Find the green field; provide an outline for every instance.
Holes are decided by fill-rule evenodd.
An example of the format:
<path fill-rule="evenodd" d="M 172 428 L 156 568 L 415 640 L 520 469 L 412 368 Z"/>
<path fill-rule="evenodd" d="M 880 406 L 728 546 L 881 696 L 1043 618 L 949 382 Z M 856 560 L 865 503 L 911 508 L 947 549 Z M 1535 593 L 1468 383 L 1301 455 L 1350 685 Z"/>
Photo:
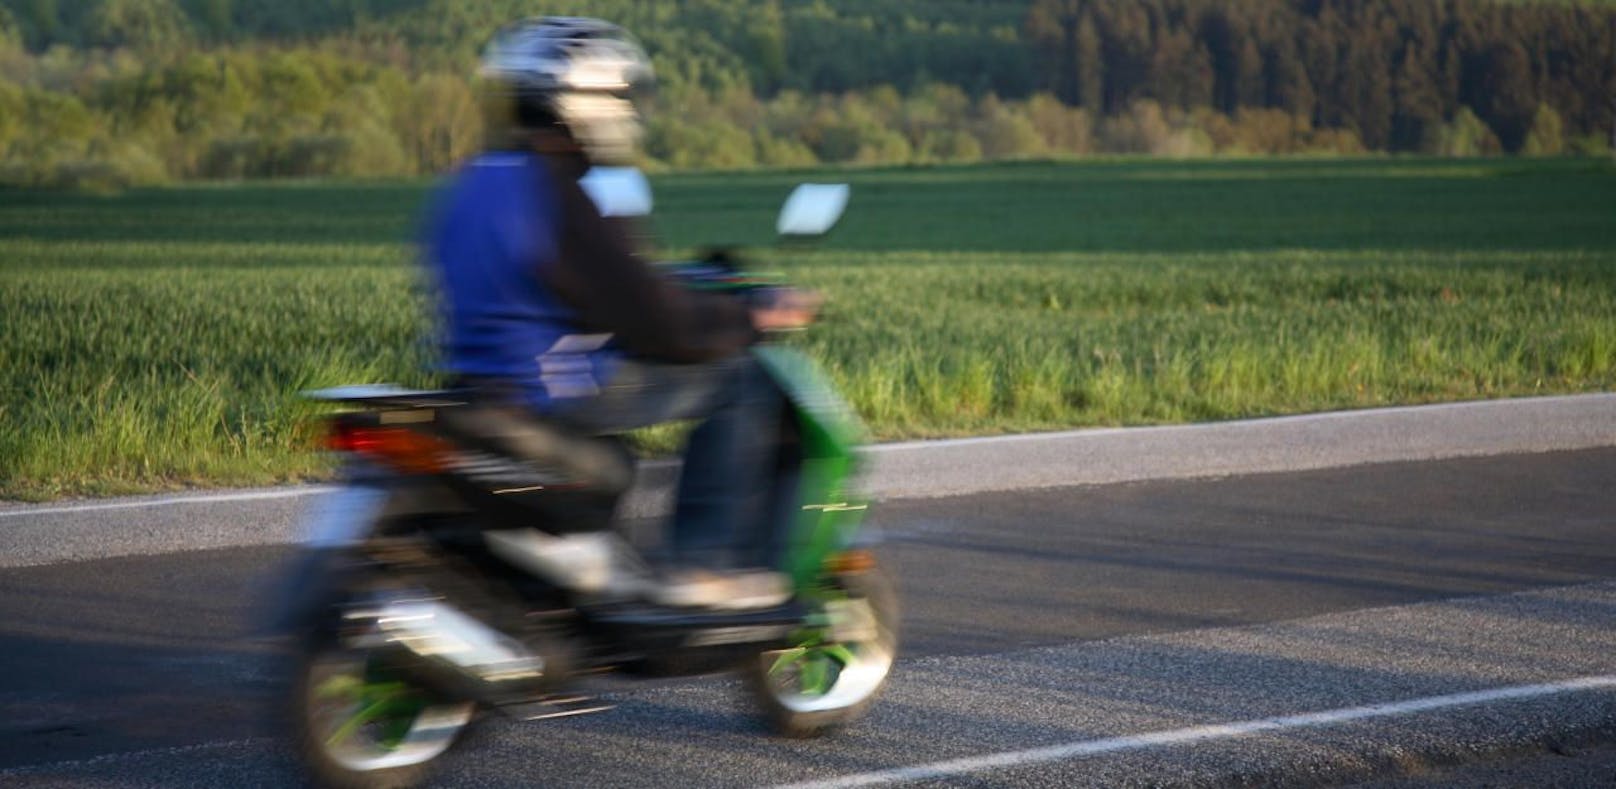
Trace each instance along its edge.
<path fill-rule="evenodd" d="M 709 241 L 764 243 L 779 199 L 800 179 L 849 179 L 856 192 L 848 219 L 832 238 L 811 252 L 758 251 L 759 258 L 830 295 L 825 321 L 798 340 L 827 364 L 881 439 L 1191 421 L 1406 403 L 1605 390 L 1616 386 L 1616 168 L 1605 160 L 1380 160 L 1034 163 L 951 169 L 672 176 L 657 181 L 660 237 L 674 250 Z M 28 498 L 303 479 L 321 476 L 328 462 L 313 451 L 299 389 L 362 380 L 425 384 L 424 305 L 408 242 L 426 183 L 205 186 L 131 192 L 114 197 L 0 191 L 0 466 L 0 496 Z"/>

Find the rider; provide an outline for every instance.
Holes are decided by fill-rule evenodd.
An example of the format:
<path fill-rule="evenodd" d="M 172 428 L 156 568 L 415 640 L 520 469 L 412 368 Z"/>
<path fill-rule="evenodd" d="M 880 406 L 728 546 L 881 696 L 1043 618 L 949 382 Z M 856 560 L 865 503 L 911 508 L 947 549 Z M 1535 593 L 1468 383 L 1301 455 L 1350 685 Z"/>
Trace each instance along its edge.
<path fill-rule="evenodd" d="M 767 330 L 802 326 L 814 316 L 816 299 L 790 290 L 766 306 L 752 307 L 730 296 L 686 289 L 664 277 L 637 254 L 627 222 L 605 217 L 579 181 L 592 167 L 630 164 L 641 135 L 641 119 L 631 97 L 653 77 L 649 59 L 623 29 L 600 20 L 550 17 L 520 20 L 498 31 L 484 53 L 481 72 L 487 90 L 489 145 L 461 167 L 441 194 L 426 241 L 427 259 L 441 289 L 444 362 L 449 371 L 509 405 L 521 416 L 505 426 L 515 435 L 531 427 L 520 420 L 566 423 L 586 433 L 613 434 L 670 420 L 703 419 L 686 446 L 670 546 L 672 564 L 640 592 L 670 605 L 740 606 L 776 603 L 787 595 L 784 576 L 769 570 L 765 546 L 770 540 L 764 499 L 782 397 L 746 349 Z M 525 542 L 507 536 L 500 545 L 523 552 L 538 565 L 573 562 L 600 543 L 530 532 Z"/>

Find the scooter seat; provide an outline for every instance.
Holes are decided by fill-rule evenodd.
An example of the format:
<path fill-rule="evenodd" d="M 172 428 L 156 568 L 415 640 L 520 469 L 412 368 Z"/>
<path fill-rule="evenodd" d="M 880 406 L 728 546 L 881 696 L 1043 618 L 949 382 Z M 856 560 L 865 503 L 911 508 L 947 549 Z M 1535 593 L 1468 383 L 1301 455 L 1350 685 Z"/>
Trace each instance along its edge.
<path fill-rule="evenodd" d="M 512 407 L 473 405 L 438 410 L 439 428 L 470 456 L 470 462 L 456 472 L 460 476 L 488 481 L 492 486 L 529 480 L 527 487 L 543 487 L 560 490 L 583 490 L 597 494 L 615 496 L 626 492 L 633 482 L 636 460 L 619 436 L 588 436 Z M 479 453 L 487 454 L 486 458 L 475 457 Z"/>

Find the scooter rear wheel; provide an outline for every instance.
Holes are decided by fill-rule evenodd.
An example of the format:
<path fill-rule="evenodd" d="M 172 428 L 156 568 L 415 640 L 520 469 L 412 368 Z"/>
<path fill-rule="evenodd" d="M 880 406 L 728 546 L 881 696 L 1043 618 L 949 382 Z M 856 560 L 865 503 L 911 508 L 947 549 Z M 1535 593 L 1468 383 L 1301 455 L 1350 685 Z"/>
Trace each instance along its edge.
<path fill-rule="evenodd" d="M 295 743 L 314 785 L 347 789 L 390 789 L 420 785 L 429 777 L 437 760 L 455 744 L 476 715 L 475 705 L 469 702 L 443 702 L 430 692 L 398 677 L 390 676 L 364 651 L 344 648 L 333 634 L 311 634 L 296 657 L 291 700 L 291 722 Z"/>

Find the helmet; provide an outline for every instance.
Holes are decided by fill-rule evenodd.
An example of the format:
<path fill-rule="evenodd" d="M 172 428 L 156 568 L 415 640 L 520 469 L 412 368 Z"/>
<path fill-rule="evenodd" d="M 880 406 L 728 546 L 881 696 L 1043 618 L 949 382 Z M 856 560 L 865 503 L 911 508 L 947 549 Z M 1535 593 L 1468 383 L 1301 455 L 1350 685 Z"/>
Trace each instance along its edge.
<path fill-rule="evenodd" d="M 511 119 L 521 128 L 532 129 L 558 123 L 565 128 L 593 162 L 626 163 L 633 155 L 642 133 L 639 114 L 629 96 L 652 83 L 652 68 L 644 49 L 621 27 L 596 19 L 565 17 L 534 17 L 511 23 L 498 30 L 484 50 L 480 72 L 493 90 L 506 93 Z"/>

